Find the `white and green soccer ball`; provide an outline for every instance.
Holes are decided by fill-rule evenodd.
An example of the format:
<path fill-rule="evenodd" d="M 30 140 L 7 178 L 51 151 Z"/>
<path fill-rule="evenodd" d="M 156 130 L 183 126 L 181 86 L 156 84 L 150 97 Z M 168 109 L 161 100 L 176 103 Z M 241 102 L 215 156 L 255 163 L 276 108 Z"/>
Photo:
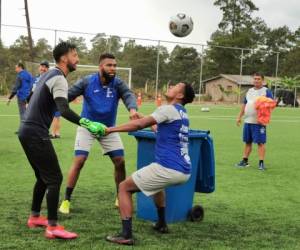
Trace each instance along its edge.
<path fill-rule="evenodd" d="M 169 25 L 170 32 L 174 35 L 178 37 L 184 37 L 188 35 L 192 32 L 193 28 L 193 21 L 191 17 L 185 14 L 181 13 L 178 14 L 170 18 Z"/>

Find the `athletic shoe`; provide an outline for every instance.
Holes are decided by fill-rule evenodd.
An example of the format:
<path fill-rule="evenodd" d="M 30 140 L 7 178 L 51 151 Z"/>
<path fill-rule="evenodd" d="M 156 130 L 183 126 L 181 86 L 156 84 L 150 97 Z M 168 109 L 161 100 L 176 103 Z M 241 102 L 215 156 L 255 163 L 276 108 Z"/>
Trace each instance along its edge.
<path fill-rule="evenodd" d="M 169 233 L 169 230 L 167 225 L 166 224 L 164 225 L 160 225 L 159 223 L 155 223 L 152 227 L 152 229 L 158 232 L 163 234 L 168 233 Z"/>
<path fill-rule="evenodd" d="M 70 201 L 68 200 L 64 200 L 61 205 L 59 209 L 60 212 L 64 214 L 69 214 L 70 212 Z"/>
<path fill-rule="evenodd" d="M 107 241 L 118 244 L 125 245 L 133 245 L 134 243 L 134 242 L 133 238 L 127 238 L 122 235 L 123 234 L 117 234 L 119 235 L 111 236 L 107 236 L 106 239 Z"/>
<path fill-rule="evenodd" d="M 264 163 L 260 163 L 258 169 L 263 171 L 266 170 L 265 165 L 264 167 Z"/>
<path fill-rule="evenodd" d="M 27 222 L 28 227 L 31 228 L 40 227 L 44 227 L 48 226 L 48 221 L 46 217 L 42 216 L 37 217 L 31 216 L 30 216 Z"/>
<path fill-rule="evenodd" d="M 234 166 L 241 168 L 249 167 L 251 165 L 249 163 L 243 160 L 241 161 Z"/>
<path fill-rule="evenodd" d="M 74 239 L 78 237 L 79 236 L 75 233 L 71 232 L 65 230 L 63 226 L 59 225 L 55 226 L 47 226 L 45 233 L 45 237 L 49 239 L 53 239 L 57 238 L 62 239 Z"/>
<path fill-rule="evenodd" d="M 118 196 L 115 201 L 115 207 L 118 208 L 119 208 L 119 203 Z"/>

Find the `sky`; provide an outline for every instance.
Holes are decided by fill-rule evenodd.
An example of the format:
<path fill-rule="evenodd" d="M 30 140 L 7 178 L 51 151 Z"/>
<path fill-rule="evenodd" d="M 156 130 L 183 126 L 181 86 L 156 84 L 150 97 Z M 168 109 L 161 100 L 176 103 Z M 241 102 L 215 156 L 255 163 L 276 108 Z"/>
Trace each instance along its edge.
<path fill-rule="evenodd" d="M 83 1 L 75 0 L 28 0 L 31 25 L 33 27 L 39 27 L 91 33 L 105 33 L 109 35 L 116 35 L 120 36 L 179 42 L 198 43 L 205 44 L 209 40 L 212 33 L 218 28 L 218 24 L 222 18 L 222 14 L 218 7 L 213 5 L 214 0 L 105 0 L 87 0 Z M 286 25 L 292 30 L 297 29 L 300 25 L 300 0 L 252 0 L 260 10 L 255 15 L 260 17 L 266 22 L 269 27 L 275 28 L 281 26 Z M 25 26 L 26 24 L 24 13 L 24 0 L 2 0 L 2 24 L 18 25 Z M 190 35 L 184 38 L 177 38 L 170 33 L 168 28 L 169 18 L 178 13 L 184 13 L 191 16 L 194 22 L 194 30 Z M 26 30 L 20 28 L 2 27 L 2 40 L 6 46 L 12 44 L 19 35 L 26 34 Z M 42 38 L 46 38 L 53 47 L 55 38 L 53 31 L 32 30 L 33 39 Z M 58 32 L 56 39 L 60 38 L 64 39 L 75 34 Z M 83 35 L 88 42 L 94 35 Z M 158 42 L 146 42 L 150 45 L 156 45 Z"/>

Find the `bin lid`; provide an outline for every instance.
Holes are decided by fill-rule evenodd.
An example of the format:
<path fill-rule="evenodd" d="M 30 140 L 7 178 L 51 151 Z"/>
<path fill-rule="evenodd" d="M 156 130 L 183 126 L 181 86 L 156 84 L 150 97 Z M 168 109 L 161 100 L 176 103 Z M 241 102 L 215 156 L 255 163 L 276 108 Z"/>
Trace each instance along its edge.
<path fill-rule="evenodd" d="M 147 129 L 143 129 L 145 130 L 141 130 L 133 132 L 129 132 L 128 134 L 136 137 L 149 138 L 156 138 L 156 133 L 151 130 Z M 210 131 L 208 130 L 189 130 L 189 138 L 202 138 L 208 136 L 210 133 Z"/>

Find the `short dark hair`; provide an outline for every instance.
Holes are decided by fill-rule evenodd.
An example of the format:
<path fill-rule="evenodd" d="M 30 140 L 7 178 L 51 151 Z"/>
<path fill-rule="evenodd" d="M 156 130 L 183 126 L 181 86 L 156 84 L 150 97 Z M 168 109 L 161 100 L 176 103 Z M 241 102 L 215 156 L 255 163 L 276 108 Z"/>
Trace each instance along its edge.
<path fill-rule="evenodd" d="M 100 55 L 99 60 L 99 65 L 100 63 L 100 62 L 104 60 L 105 59 L 109 58 L 110 59 L 115 59 L 115 56 L 113 54 L 109 53 L 104 53 Z"/>
<path fill-rule="evenodd" d="M 21 68 L 24 69 L 25 69 L 25 67 L 23 63 L 22 62 L 18 62 L 16 65 L 16 66 Z"/>
<path fill-rule="evenodd" d="M 256 72 L 253 74 L 253 78 L 255 76 L 260 76 L 264 81 L 264 74 L 263 74 L 260 72 Z"/>
<path fill-rule="evenodd" d="M 76 45 L 69 42 L 62 41 L 57 45 L 55 47 L 53 51 L 53 56 L 56 62 L 59 62 L 61 57 L 62 56 L 66 54 L 70 51 L 76 49 Z"/>
<path fill-rule="evenodd" d="M 42 61 L 41 60 L 40 65 L 47 67 L 48 69 L 49 67 L 49 62 L 46 60 Z"/>
<path fill-rule="evenodd" d="M 192 103 L 195 97 L 195 93 L 193 88 L 191 84 L 184 82 L 183 83 L 185 84 L 184 93 L 184 97 L 182 101 L 183 106 L 184 105 L 188 103 Z"/>

